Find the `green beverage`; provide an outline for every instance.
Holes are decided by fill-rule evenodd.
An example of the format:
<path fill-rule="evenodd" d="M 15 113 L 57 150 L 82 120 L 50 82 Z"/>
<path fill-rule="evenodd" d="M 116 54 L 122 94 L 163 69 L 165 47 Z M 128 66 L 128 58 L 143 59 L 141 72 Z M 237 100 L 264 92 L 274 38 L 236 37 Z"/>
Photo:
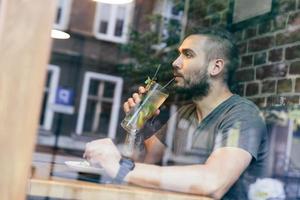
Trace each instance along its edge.
<path fill-rule="evenodd" d="M 141 129 L 143 127 L 147 120 L 149 120 L 153 116 L 155 112 L 162 104 L 166 99 L 168 97 L 168 93 L 166 91 L 162 86 L 157 83 L 153 82 L 147 90 L 147 92 L 140 104 L 136 105 L 126 116 L 122 122 L 121 125 L 128 133 L 135 133 Z"/>

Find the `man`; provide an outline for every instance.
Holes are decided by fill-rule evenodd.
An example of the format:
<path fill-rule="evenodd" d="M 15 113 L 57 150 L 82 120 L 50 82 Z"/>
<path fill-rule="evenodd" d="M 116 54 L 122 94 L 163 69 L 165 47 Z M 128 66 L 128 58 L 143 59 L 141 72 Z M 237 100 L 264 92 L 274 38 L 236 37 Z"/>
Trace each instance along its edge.
<path fill-rule="evenodd" d="M 101 164 L 110 176 L 118 180 L 123 180 L 130 183 L 144 186 L 209 196 L 218 199 L 247 199 L 248 185 L 258 177 L 264 176 L 266 164 L 267 149 L 266 128 L 257 108 L 252 102 L 231 93 L 227 82 L 231 80 L 232 73 L 236 66 L 237 55 L 229 34 L 224 31 L 213 30 L 208 32 L 194 34 L 187 37 L 178 48 L 179 56 L 173 63 L 173 69 L 176 85 L 182 92 L 191 95 L 193 103 L 180 108 L 175 115 L 177 122 L 172 144 L 172 150 L 175 154 L 184 155 L 189 138 L 190 152 L 198 152 L 199 158 L 196 163 L 191 165 L 161 166 L 150 164 L 135 163 L 122 158 L 119 152 L 110 139 L 98 140 L 87 144 L 84 156 L 91 162 Z M 156 163 L 164 154 L 167 124 L 156 133 L 144 142 L 147 152 L 146 159 L 147 163 Z M 140 101 L 140 95 L 145 92 L 145 88 L 139 87 L 139 94 L 135 93 L 123 106 L 126 113 Z"/>

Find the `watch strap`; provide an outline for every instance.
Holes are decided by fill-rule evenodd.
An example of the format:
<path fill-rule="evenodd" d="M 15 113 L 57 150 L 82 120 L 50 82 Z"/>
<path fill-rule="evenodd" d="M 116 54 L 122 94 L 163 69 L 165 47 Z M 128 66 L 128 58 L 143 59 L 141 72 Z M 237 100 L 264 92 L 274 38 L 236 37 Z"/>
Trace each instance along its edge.
<path fill-rule="evenodd" d="M 115 177 L 113 182 L 119 184 L 123 183 L 124 181 L 124 179 L 129 172 L 133 170 L 135 165 L 133 160 L 126 158 L 121 158 L 120 163 L 120 167 L 116 176 L 117 177 Z"/>

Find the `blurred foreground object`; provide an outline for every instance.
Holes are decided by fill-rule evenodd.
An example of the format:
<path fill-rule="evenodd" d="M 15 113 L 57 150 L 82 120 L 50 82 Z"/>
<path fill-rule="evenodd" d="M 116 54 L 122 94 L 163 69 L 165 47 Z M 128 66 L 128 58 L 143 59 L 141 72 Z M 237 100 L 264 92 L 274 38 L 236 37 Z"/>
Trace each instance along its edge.
<path fill-rule="evenodd" d="M 44 85 L 51 44 L 51 39 L 50 34 L 54 19 L 55 9 L 55 1 L 49 0 L 42 1 L 38 0 L 25 1 L 15 0 L 1 0 L 0 20 L 0 71 L 0 94 L 1 98 L 0 103 L 0 139 L 1 143 L 0 158 L 0 169 L 1 173 L 0 184 L 0 200 L 20 200 L 25 199 L 31 163 L 32 155 L 36 138 L 36 131 L 38 127 L 39 116 L 42 99 Z"/>
<path fill-rule="evenodd" d="M 278 200 L 285 199 L 285 195 L 283 183 L 280 181 L 275 179 L 269 178 L 264 178 L 262 179 L 257 179 L 256 182 L 250 185 L 249 190 L 248 196 L 249 200 L 260 200 L 273 199 L 273 198 Z"/>

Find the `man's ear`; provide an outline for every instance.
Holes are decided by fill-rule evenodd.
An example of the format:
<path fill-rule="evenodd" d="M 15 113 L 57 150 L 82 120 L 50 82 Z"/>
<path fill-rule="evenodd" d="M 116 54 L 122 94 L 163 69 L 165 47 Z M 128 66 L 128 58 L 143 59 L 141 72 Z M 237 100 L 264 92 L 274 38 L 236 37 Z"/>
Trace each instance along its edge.
<path fill-rule="evenodd" d="M 212 64 L 210 73 L 212 76 L 216 76 L 220 74 L 223 71 L 225 63 L 223 59 L 218 59 L 214 60 Z"/>

